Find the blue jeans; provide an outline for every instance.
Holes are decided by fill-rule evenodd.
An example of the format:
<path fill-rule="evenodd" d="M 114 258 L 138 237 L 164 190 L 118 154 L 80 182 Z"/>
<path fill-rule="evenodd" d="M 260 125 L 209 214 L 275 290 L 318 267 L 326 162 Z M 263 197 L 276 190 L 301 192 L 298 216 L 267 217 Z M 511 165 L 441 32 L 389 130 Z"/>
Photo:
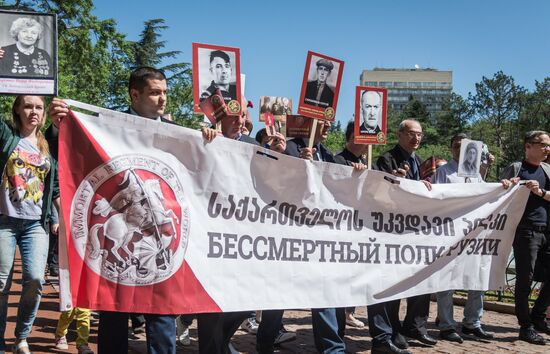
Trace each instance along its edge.
<path fill-rule="evenodd" d="M 25 220 L 0 215 L 0 336 L 0 350 L 5 350 L 5 332 L 7 317 L 8 298 L 12 280 L 14 261 L 16 246 L 19 246 L 22 261 L 23 281 L 16 322 L 15 335 L 16 339 L 25 339 L 30 334 L 40 302 L 48 249 L 49 238 L 39 220 Z"/>
<path fill-rule="evenodd" d="M 319 353 L 326 354 L 345 353 L 344 333 L 343 332 L 345 324 L 345 308 L 326 308 L 324 309 L 311 309 L 313 330 L 315 345 Z"/>
<path fill-rule="evenodd" d="M 471 329 L 482 327 L 480 321 L 483 314 L 483 299 L 484 291 L 469 290 L 467 300 L 464 309 L 464 318 L 462 323 L 464 327 Z M 457 325 L 453 318 L 453 299 L 452 297 L 454 290 L 449 290 L 447 291 L 439 292 L 436 294 L 437 298 L 438 311 L 439 325 L 439 329 L 443 331 L 445 330 L 456 329 Z"/>

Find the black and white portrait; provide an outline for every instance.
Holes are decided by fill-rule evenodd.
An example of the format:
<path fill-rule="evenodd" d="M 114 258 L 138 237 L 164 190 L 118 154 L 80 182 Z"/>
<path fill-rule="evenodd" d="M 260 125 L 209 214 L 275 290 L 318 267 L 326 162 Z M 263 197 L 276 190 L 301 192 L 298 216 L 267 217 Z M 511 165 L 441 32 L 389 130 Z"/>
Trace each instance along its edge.
<path fill-rule="evenodd" d="M 381 122 L 383 103 L 384 101 L 383 92 L 366 90 L 361 93 L 360 104 L 360 134 L 370 134 L 375 135 L 382 131 L 382 126 Z"/>
<path fill-rule="evenodd" d="M 240 102 L 241 92 L 240 61 L 239 48 L 225 47 L 205 44 L 193 43 L 193 77 L 194 91 L 195 111 L 200 112 L 198 105 L 199 102 L 209 97 L 219 88 L 226 104 L 232 101 Z"/>
<path fill-rule="evenodd" d="M 260 121 L 264 120 L 263 119 L 263 114 L 268 113 L 272 113 L 276 121 L 284 120 L 285 116 L 292 114 L 292 102 L 291 98 L 286 97 L 268 96 L 260 96 Z"/>
<path fill-rule="evenodd" d="M 0 91 L 6 93 L 23 94 L 21 93 L 51 95 L 56 93 L 55 79 L 57 72 L 57 32 L 55 15 L 7 11 L 0 11 Z M 20 81 L 16 86 L 13 79 L 34 79 L 30 81 Z M 25 82 L 31 83 L 25 88 Z"/>
<path fill-rule="evenodd" d="M 480 164 L 482 151 L 483 142 L 479 141 L 475 141 L 466 139 L 462 139 L 461 143 L 461 147 L 459 161 L 458 171 L 457 175 L 461 177 L 479 177 Z"/>
<path fill-rule="evenodd" d="M 304 103 L 307 104 L 324 108 L 333 107 L 336 87 L 339 75 L 340 63 L 314 55 L 312 55 L 309 67 L 306 90 L 305 89 Z"/>

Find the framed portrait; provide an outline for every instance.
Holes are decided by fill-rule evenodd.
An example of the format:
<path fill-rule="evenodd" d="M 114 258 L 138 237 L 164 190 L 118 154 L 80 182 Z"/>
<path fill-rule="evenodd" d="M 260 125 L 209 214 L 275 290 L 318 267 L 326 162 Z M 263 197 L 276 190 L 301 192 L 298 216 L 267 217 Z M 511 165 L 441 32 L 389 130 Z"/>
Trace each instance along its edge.
<path fill-rule="evenodd" d="M 286 138 L 309 138 L 314 120 L 314 119 L 300 115 L 288 115 L 286 123 Z"/>
<path fill-rule="evenodd" d="M 57 95 L 57 76 L 58 72 L 57 63 L 57 16 L 53 14 L 0 10 L 0 47 L 3 51 L 3 55 L 0 61 L 0 93 L 19 95 L 38 95 L 53 96 Z"/>
<path fill-rule="evenodd" d="M 332 121 L 335 119 L 338 97 L 344 65 L 344 61 L 314 52 L 308 51 L 304 73 L 298 109 L 298 114 L 314 118 Z"/>
<path fill-rule="evenodd" d="M 386 143 L 387 104 L 387 89 L 375 87 L 370 87 L 356 86 L 355 109 L 354 132 L 354 142 L 358 144 L 385 145 Z"/>
<path fill-rule="evenodd" d="M 460 177 L 480 177 L 480 168 L 483 143 L 482 141 L 478 141 L 466 139 L 462 139 L 461 142 L 460 157 L 459 155 L 458 170 L 457 175 Z"/>
<path fill-rule="evenodd" d="M 240 114 L 242 110 L 241 103 L 241 95 L 240 50 L 236 48 L 221 46 L 196 43 L 192 43 L 192 50 L 194 111 L 201 114 L 200 102 L 213 95 L 216 89 L 220 89 L 222 96 L 230 114 L 235 115 Z"/>
<path fill-rule="evenodd" d="M 271 113 L 276 121 L 286 121 L 286 116 L 292 114 L 292 99 L 288 97 L 270 96 L 260 96 L 260 104 L 259 117 L 260 121 L 264 121 L 264 113 Z"/>

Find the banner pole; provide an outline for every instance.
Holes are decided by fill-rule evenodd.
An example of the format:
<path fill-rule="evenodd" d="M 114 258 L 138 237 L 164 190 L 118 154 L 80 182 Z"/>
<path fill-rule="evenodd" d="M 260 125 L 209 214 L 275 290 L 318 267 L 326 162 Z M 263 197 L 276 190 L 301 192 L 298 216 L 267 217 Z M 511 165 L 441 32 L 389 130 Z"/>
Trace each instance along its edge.
<path fill-rule="evenodd" d="M 308 146 L 311 149 L 313 147 L 313 143 L 315 136 L 318 123 L 318 120 L 315 118 L 313 118 L 313 122 L 312 129 L 311 129 L 309 141 Z"/>
<path fill-rule="evenodd" d="M 370 143 L 368 146 L 368 152 L 367 160 L 368 164 L 367 165 L 367 169 L 371 170 L 372 168 L 372 146 Z"/>

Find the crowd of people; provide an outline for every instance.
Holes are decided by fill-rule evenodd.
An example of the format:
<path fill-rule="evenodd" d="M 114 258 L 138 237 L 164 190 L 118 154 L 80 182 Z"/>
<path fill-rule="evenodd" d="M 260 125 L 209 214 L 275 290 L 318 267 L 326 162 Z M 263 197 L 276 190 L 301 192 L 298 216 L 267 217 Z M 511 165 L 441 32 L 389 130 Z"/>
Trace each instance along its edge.
<path fill-rule="evenodd" d="M 23 288 L 18 306 L 13 353 L 26 354 L 31 352 L 26 340 L 31 331 L 40 302 L 46 265 L 51 275 L 57 275 L 56 259 L 51 253 L 48 261 L 49 234 L 56 236 L 59 224 L 55 213 L 59 207 L 59 190 L 57 172 L 57 129 L 69 112 L 68 104 L 55 98 L 47 110 L 43 96 L 17 96 L 12 109 L 13 124 L 0 123 L 2 186 L 0 193 L 0 354 L 8 351 L 5 339 L 8 299 L 13 271 L 15 248 L 19 246 L 23 267 Z M 550 153 L 550 136 L 545 131 L 531 131 L 525 137 L 525 158 L 509 166 L 504 173 L 502 184 L 504 189 L 523 180 L 531 192 L 513 244 L 517 272 L 515 303 L 519 327 L 519 339 L 530 343 L 542 345 L 547 341 L 538 332 L 550 335 L 550 329 L 545 319 L 545 312 L 550 303 L 550 251 L 547 228 L 550 197 L 550 165 L 544 162 Z M 175 354 L 177 344 L 189 344 L 189 325 L 197 318 L 199 353 L 224 354 L 234 352 L 230 340 L 239 327 L 256 334 L 258 353 L 273 353 L 275 346 L 296 339 L 296 334 L 284 330 L 282 309 L 262 310 L 259 326 L 256 312 L 203 313 L 194 315 L 134 314 L 112 311 L 101 311 L 99 315 L 98 350 L 100 354 L 128 353 L 128 336 L 144 325 L 147 339 L 147 349 L 150 354 Z M 367 146 L 354 143 L 354 122 L 349 122 L 346 131 L 346 143 L 343 151 L 335 155 L 324 145 L 331 125 L 329 121 L 318 120 L 313 142 L 301 138 L 287 139 L 281 134 L 268 135 L 261 129 L 255 139 L 243 133 L 252 131 L 245 101 L 242 115 L 223 117 L 218 131 L 214 127 L 201 129 L 205 141 L 224 138 L 260 146 L 298 158 L 347 165 L 359 171 L 366 169 Z M 402 322 L 399 317 L 400 300 L 368 306 L 368 329 L 373 339 L 372 353 L 410 353 L 408 341 L 416 341 L 436 347 L 438 340 L 427 333 L 430 294 L 407 298 L 407 314 Z M 482 173 L 472 177 L 459 177 L 457 173 L 461 141 L 468 136 L 458 133 L 450 141 L 452 160 L 438 168 L 431 181 L 422 180 L 420 174 L 421 158 L 415 153 L 423 138 L 422 126 L 417 120 L 406 119 L 397 127 L 398 143 L 378 158 L 373 168 L 400 177 L 420 181 L 430 190 L 433 183 L 483 183 Z M 130 106 L 127 113 L 168 124 L 175 124 L 164 117 L 167 100 L 167 85 L 164 73 L 148 66 L 133 70 L 129 80 Z M 481 321 L 483 310 L 483 291 L 469 291 L 460 333 L 453 317 L 452 298 L 453 290 L 437 293 L 439 338 L 462 344 L 464 334 L 490 340 L 494 336 L 482 328 Z M 365 325 L 355 318 L 353 308 L 310 309 L 315 346 L 320 353 L 346 353 L 344 338 L 346 324 L 360 328 Z M 78 332 L 77 346 L 80 354 L 92 354 L 89 344 L 90 310 L 75 308 L 61 313 L 54 341 L 58 349 L 67 349 L 67 326 L 76 317 Z M 534 307 L 529 311 L 528 297 L 533 279 L 544 282 Z M 46 118 L 46 110 L 54 123 L 45 134 L 40 133 Z M 130 316 L 133 324 L 129 329 Z"/>

